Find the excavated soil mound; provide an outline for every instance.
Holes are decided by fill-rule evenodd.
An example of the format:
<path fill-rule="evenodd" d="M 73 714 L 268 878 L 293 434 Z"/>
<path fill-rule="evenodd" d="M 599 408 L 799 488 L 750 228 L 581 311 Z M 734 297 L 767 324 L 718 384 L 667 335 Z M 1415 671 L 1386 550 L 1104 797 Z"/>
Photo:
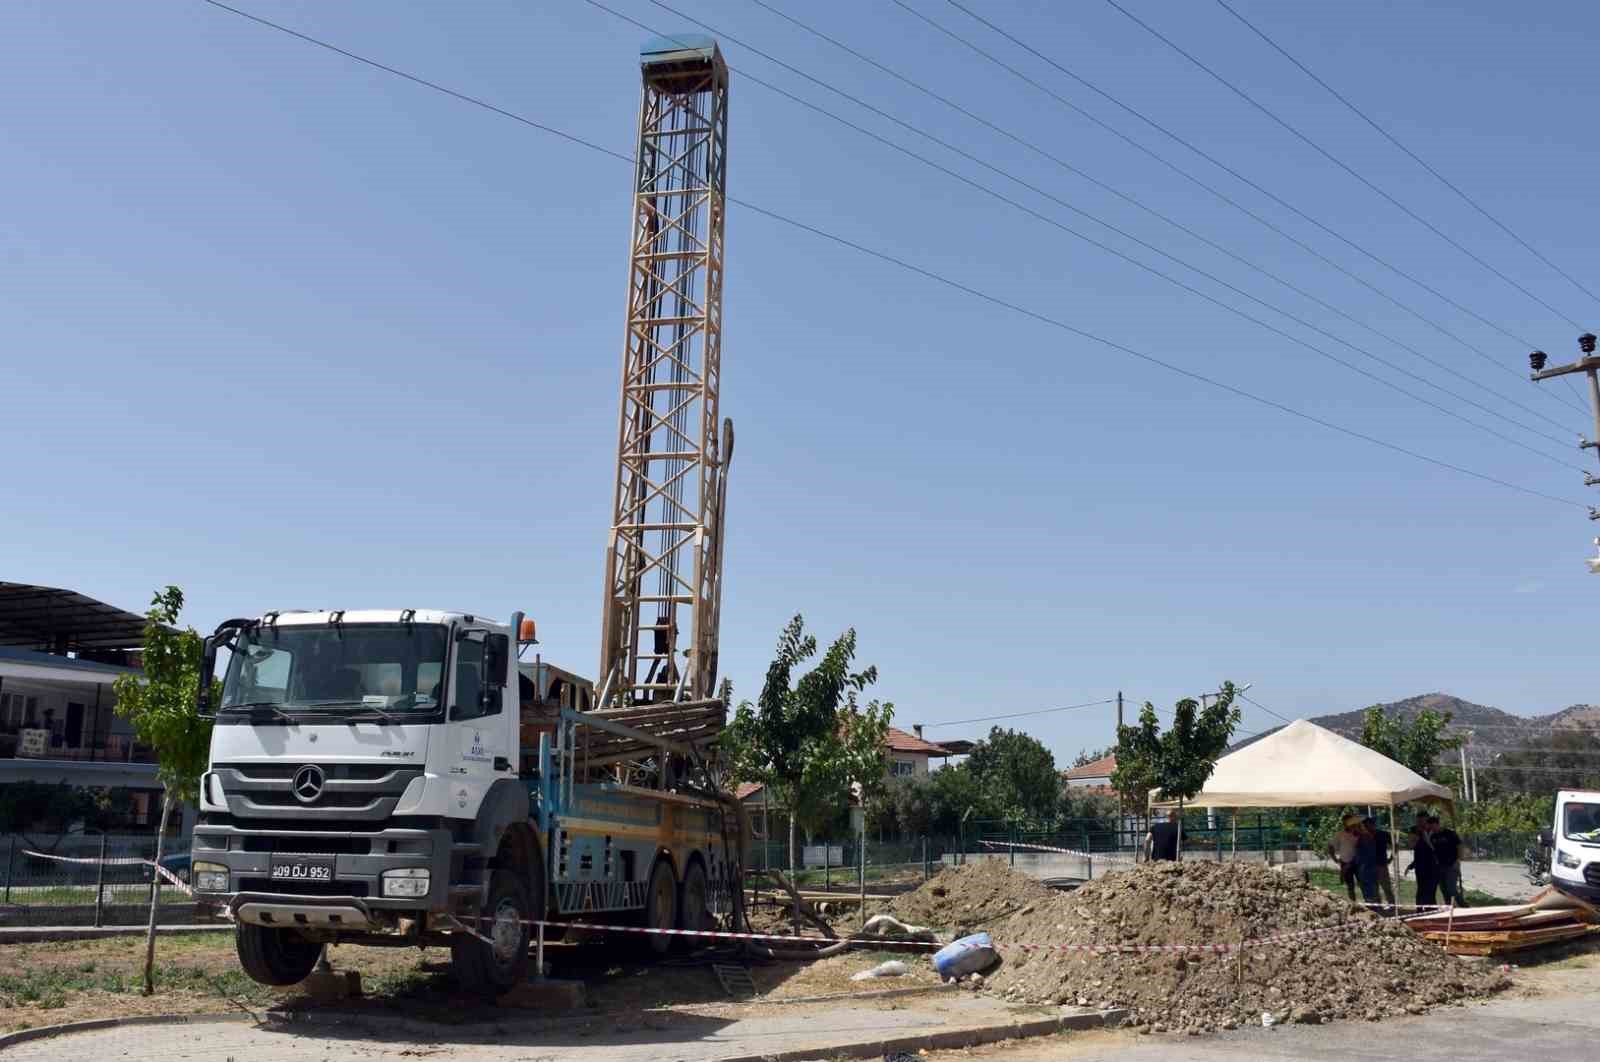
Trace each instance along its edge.
<path fill-rule="evenodd" d="M 1315 1023 L 1343 1018 L 1376 1019 L 1494 993 L 1510 983 L 1495 967 L 1453 958 L 1393 920 L 1383 920 L 1303 881 L 1260 866 L 1209 862 L 1146 864 L 1090 882 L 1071 894 L 1048 890 L 997 861 L 949 869 L 892 905 L 897 917 L 958 933 L 989 930 L 1003 959 L 983 980 L 984 989 L 1017 1001 L 1129 1007 L 1133 1024 L 1156 1031 L 1204 1031 L 1263 1020 Z M 1052 945 L 1236 944 L 1326 926 L 1333 931 L 1230 953 L 1123 953 L 1043 950 Z"/>

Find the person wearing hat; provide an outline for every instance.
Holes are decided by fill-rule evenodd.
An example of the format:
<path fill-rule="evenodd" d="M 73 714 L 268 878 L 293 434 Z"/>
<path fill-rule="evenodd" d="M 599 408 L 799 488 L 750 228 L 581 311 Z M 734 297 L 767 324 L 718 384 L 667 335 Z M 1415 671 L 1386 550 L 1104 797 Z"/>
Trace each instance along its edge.
<path fill-rule="evenodd" d="M 1341 830 L 1335 834 L 1330 843 L 1329 849 L 1339 867 L 1341 883 L 1345 886 L 1349 897 L 1353 902 L 1356 897 L 1355 891 L 1357 868 L 1356 864 L 1360 841 L 1359 827 L 1360 817 L 1354 814 L 1344 815 Z"/>

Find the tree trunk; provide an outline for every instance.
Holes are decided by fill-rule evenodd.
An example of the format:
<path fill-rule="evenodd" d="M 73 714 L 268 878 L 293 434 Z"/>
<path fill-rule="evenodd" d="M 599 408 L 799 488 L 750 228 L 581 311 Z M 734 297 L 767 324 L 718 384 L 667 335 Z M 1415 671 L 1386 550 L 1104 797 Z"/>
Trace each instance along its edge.
<path fill-rule="evenodd" d="M 155 846 L 154 865 L 151 870 L 152 884 L 144 968 L 144 996 L 154 995 L 153 970 L 158 912 L 162 879 L 159 873 L 163 851 L 163 846 L 173 802 L 170 790 L 165 790 L 163 797 L 162 813 Z"/>
<path fill-rule="evenodd" d="M 789 818 L 789 838 L 788 849 L 789 877 L 790 883 L 797 887 L 798 881 L 796 866 L 797 861 L 796 842 L 797 835 L 795 817 L 791 810 Z M 800 933 L 800 901 L 797 891 L 794 895 L 793 918 L 793 931 L 797 937 Z"/>
<path fill-rule="evenodd" d="M 1183 836 L 1183 819 L 1184 803 L 1181 797 L 1178 802 L 1178 813 L 1176 847 L 1176 860 L 1181 863 L 1183 852 L 1182 844 Z"/>

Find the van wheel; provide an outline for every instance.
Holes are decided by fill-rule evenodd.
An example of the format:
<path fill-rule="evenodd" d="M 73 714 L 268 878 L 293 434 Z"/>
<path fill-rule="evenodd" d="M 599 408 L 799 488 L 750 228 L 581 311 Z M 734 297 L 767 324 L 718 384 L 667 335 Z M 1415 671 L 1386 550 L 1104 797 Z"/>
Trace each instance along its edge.
<path fill-rule="evenodd" d="M 657 860 L 650 876 L 646 898 L 645 923 L 646 928 L 668 930 L 677 928 L 677 907 L 678 891 L 671 865 L 667 859 Z M 673 938 L 670 934 L 650 933 L 645 935 L 649 950 L 657 955 L 666 955 L 672 946 Z"/>
<path fill-rule="evenodd" d="M 483 938 L 458 930 L 451 934 L 452 968 L 461 987 L 469 992 L 494 999 L 527 980 L 529 964 L 530 921 L 534 916 L 522 880 L 508 870 L 494 870 L 491 879 L 488 901 L 483 910 L 483 917 L 473 926 Z"/>
<path fill-rule="evenodd" d="M 294 929 L 269 927 L 240 922 L 236 927 L 236 949 L 241 965 L 248 976 L 258 984 L 270 986 L 289 986 L 301 982 L 312 972 L 322 951 L 322 945 L 306 938 Z"/>

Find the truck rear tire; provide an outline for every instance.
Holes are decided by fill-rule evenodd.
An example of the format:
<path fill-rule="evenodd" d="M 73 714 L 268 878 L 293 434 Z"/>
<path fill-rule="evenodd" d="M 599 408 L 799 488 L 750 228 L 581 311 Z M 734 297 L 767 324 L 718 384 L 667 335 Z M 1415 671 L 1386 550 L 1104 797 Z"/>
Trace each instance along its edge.
<path fill-rule="evenodd" d="M 647 929 L 671 930 L 677 928 L 678 889 L 671 864 L 667 859 L 660 859 L 655 863 L 649 879 L 644 916 L 644 924 Z M 650 951 L 658 956 L 665 956 L 674 944 L 672 935 L 664 933 L 646 933 L 646 943 Z"/>
<path fill-rule="evenodd" d="M 498 869 L 492 873 L 488 898 L 481 920 L 473 927 L 493 944 L 460 930 L 451 934 L 452 966 L 459 984 L 466 991 L 494 999 L 526 981 L 530 966 L 529 947 L 532 929 L 529 923 L 535 916 L 524 881 L 510 870 Z"/>
<path fill-rule="evenodd" d="M 709 909 L 709 888 L 707 875 L 702 863 L 697 860 L 689 864 L 684 876 L 680 901 L 679 928 L 698 932 L 712 929 L 712 919 Z M 693 937 L 686 941 L 692 946 L 697 942 Z"/>
<path fill-rule="evenodd" d="M 322 945 L 306 938 L 294 929 L 263 926 L 240 922 L 236 927 L 236 949 L 241 965 L 248 976 L 258 984 L 281 987 L 300 983 L 312 972 L 322 951 Z"/>

